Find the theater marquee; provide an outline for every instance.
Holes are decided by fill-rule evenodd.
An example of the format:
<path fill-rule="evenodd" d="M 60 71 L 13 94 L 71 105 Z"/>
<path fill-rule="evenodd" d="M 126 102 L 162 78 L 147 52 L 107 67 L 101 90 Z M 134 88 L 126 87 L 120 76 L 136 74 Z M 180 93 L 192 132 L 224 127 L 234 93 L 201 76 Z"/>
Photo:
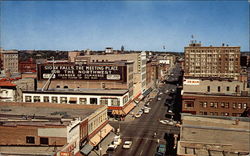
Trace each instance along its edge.
<path fill-rule="evenodd" d="M 88 65 L 68 64 L 55 64 L 54 67 L 54 74 L 51 79 L 72 80 L 115 80 L 119 81 L 124 80 L 126 79 L 125 74 L 126 76 L 126 66 L 108 65 Z M 38 80 L 47 79 L 52 76 L 51 75 L 53 70 L 53 65 L 51 64 L 40 64 L 42 65 L 38 65 Z"/>

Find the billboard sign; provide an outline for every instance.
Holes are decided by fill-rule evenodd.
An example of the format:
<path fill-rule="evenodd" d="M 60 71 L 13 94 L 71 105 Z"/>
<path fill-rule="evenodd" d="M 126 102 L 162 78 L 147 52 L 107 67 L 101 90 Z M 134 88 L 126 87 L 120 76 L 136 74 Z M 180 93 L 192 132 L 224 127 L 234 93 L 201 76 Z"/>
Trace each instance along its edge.
<path fill-rule="evenodd" d="M 93 65 L 81 64 L 83 65 L 75 64 L 55 64 L 54 67 L 54 73 L 52 77 L 52 79 L 65 80 L 116 80 L 118 81 L 126 79 L 125 74 L 126 76 L 126 66 L 108 65 Z M 51 76 L 53 72 L 53 65 L 51 64 L 42 64 L 38 65 L 38 76 L 39 80 L 45 79 L 49 79 Z"/>

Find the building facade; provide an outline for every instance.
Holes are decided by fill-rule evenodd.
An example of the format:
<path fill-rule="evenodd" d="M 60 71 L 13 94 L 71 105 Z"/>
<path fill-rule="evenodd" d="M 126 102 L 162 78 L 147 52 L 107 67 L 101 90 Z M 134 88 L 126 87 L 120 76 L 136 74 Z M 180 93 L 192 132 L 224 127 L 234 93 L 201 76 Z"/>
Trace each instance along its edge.
<path fill-rule="evenodd" d="M 134 71 L 133 78 L 134 93 L 134 97 L 137 97 L 141 95 L 147 90 L 146 83 L 146 60 L 147 62 L 146 56 L 146 52 L 142 52 L 140 53 L 126 53 L 120 54 L 108 53 L 100 54 L 86 55 L 83 57 L 83 61 L 86 60 L 93 62 L 99 63 L 104 62 L 114 61 L 125 60 L 132 61 L 134 62 L 133 67 Z M 75 59 L 79 61 L 79 59 L 77 58 Z"/>
<path fill-rule="evenodd" d="M 1 152 L 9 154 L 21 153 L 29 155 L 32 154 L 36 155 L 40 154 L 45 155 L 53 155 L 57 154 L 61 155 L 65 154 L 69 156 L 78 155 L 82 155 L 86 152 L 90 152 L 93 148 L 101 142 L 103 138 L 111 132 L 112 128 L 108 123 L 107 112 L 107 106 L 100 106 L 72 105 L 62 104 L 40 103 L 1 103 L 1 110 L 6 110 L 0 114 L 5 115 L 3 119 L 1 116 L 0 135 Z M 99 134 L 100 130 L 105 131 L 102 139 L 97 140 L 95 136 Z M 82 150 L 86 145 L 91 146 L 90 151 Z"/>
<path fill-rule="evenodd" d="M 234 47 L 226 45 L 226 47 L 223 43 L 223 45 L 219 47 L 215 47 L 211 46 L 207 47 L 201 46 L 201 43 L 197 43 L 193 40 L 189 46 L 184 48 L 185 58 L 185 66 L 184 70 L 185 74 L 184 76 L 191 77 L 211 77 L 230 78 L 235 79 L 237 80 L 240 74 L 240 47 Z"/>
<path fill-rule="evenodd" d="M 183 82 L 182 99 L 182 112 L 186 112 L 194 114 L 210 115 L 221 116 L 240 116 L 250 105 L 250 97 L 249 95 L 250 91 L 247 87 L 247 84 L 244 80 L 243 82 L 235 80 L 229 79 L 212 78 L 210 79 L 184 78 Z"/>
<path fill-rule="evenodd" d="M 12 73 L 18 73 L 18 51 L 16 50 L 2 50 L 1 53 L 1 57 L 3 64 L 3 69 L 6 73 L 6 71 L 10 71 Z"/>

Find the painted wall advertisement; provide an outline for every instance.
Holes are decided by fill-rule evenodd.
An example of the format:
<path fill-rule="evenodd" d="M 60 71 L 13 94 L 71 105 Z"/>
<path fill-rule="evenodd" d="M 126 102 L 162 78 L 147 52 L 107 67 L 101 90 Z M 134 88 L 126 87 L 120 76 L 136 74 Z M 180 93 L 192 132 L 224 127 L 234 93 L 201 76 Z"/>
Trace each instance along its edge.
<path fill-rule="evenodd" d="M 39 80 L 44 79 L 49 79 L 50 77 L 53 79 L 66 80 L 115 80 L 119 81 L 120 80 L 124 80 L 125 77 L 124 74 L 126 71 L 126 67 L 124 66 L 110 65 L 88 65 L 68 64 L 56 64 L 55 63 L 54 68 L 52 64 L 44 64 L 38 66 L 38 76 Z M 54 73 L 52 77 L 51 76 L 52 74 L 53 73 Z"/>

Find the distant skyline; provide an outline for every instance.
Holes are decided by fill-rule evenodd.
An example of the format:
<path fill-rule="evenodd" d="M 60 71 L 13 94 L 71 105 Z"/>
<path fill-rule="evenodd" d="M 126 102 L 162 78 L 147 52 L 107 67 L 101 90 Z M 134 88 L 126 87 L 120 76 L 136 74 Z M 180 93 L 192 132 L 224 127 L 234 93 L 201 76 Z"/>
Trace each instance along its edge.
<path fill-rule="evenodd" d="M 230 46 L 241 46 L 241 51 L 249 51 L 249 4 L 247 0 L 237 1 L 164 1 L 126 1 L 119 0 L 115 1 L 0 1 L 1 12 L 0 17 L 1 22 L 0 33 L 0 47 L 7 49 L 32 50 L 83 50 L 87 49 L 96 50 L 103 50 L 107 47 L 112 47 L 119 50 L 123 44 L 125 50 L 173 51 L 183 52 L 185 46 L 188 46 L 191 36 L 194 35 L 194 39 L 201 42 L 203 46 L 220 46 L 224 43 Z"/>

